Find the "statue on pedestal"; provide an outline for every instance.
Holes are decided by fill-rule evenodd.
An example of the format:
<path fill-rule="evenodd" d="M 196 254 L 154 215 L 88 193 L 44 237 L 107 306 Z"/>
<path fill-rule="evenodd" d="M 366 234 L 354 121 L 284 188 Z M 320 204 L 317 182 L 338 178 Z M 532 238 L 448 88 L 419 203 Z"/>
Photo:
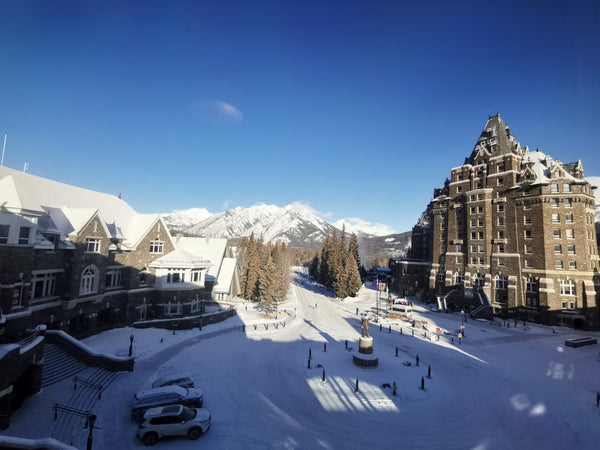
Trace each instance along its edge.
<path fill-rule="evenodd" d="M 363 316 L 361 319 L 362 335 L 364 337 L 370 337 L 369 334 L 369 319 L 367 316 Z"/>

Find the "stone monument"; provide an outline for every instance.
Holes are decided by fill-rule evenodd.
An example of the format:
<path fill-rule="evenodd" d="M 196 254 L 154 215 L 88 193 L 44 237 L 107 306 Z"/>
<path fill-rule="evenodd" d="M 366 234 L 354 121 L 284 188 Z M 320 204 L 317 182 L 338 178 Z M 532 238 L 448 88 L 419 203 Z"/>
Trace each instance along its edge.
<path fill-rule="evenodd" d="M 373 351 L 373 338 L 369 336 L 369 319 L 365 314 L 361 318 L 361 325 L 362 335 L 359 339 L 359 345 L 358 352 L 354 353 L 353 358 L 354 365 L 363 368 L 373 369 L 378 367 L 378 358 Z"/>

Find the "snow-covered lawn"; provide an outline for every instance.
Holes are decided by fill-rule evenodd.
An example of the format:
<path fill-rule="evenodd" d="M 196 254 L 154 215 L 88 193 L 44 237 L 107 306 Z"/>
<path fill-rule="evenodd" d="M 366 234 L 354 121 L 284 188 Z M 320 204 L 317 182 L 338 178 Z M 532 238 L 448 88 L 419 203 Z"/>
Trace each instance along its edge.
<path fill-rule="evenodd" d="M 266 322 L 252 306 L 238 305 L 239 314 L 225 322 L 190 331 L 174 333 L 156 329 L 117 329 L 84 340 L 87 346 L 109 354 L 122 354 L 128 347 L 130 334 L 134 334 L 135 372 L 122 374 L 95 405 L 98 429 L 94 431 L 94 448 L 115 450 L 144 447 L 135 435 L 137 426 L 130 420 L 128 403 L 136 390 L 149 388 L 153 380 L 171 370 L 190 372 L 205 393 L 205 406 L 212 414 L 212 428 L 198 442 L 181 438 L 159 441 L 158 448 L 263 449 L 358 449 L 371 448 L 522 449 L 594 449 L 600 446 L 600 408 L 596 407 L 596 392 L 600 391 L 600 364 L 597 345 L 573 349 L 563 345 L 566 338 L 599 334 L 536 326 L 509 328 L 470 320 L 466 325 L 466 335 L 459 346 L 457 337 L 434 335 L 435 327 L 456 331 L 461 324 L 459 315 L 430 312 L 425 308 L 416 308 L 415 317 L 428 321 L 429 330 L 414 328 L 398 319 L 369 327 L 380 367 L 369 371 L 353 366 L 351 353 L 357 349 L 360 332 L 360 312 L 370 311 L 375 305 L 376 293 L 366 288 L 357 299 L 334 300 L 306 278 L 298 278 L 281 310 L 285 310 L 286 326 L 257 328 L 241 325 Z M 62 382 L 45 389 L 31 399 L 14 416 L 6 434 L 28 437 L 50 436 L 52 428 L 51 402 L 70 396 L 71 383 Z M 86 429 L 73 439 L 76 446 L 85 447 Z M 399 386 L 396 397 L 385 384 Z M 308 368 L 309 350 L 312 357 Z"/>

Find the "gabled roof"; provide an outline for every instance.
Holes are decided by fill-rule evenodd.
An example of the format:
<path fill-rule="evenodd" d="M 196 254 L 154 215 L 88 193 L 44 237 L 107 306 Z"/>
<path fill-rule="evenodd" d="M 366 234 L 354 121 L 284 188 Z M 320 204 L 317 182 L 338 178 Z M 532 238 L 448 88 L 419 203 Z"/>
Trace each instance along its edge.
<path fill-rule="evenodd" d="M 0 180 L 0 191 L 2 195 L 0 198 L 0 211 L 4 211 L 14 213 L 20 213 L 37 215 L 46 213 L 41 206 L 25 191 L 19 190 L 13 176 L 10 175 Z"/>
<path fill-rule="evenodd" d="M 179 248 L 155 260 L 149 264 L 150 267 L 157 268 L 207 268 L 212 265 L 211 261 L 202 255 L 193 254 L 182 249 Z"/>
<path fill-rule="evenodd" d="M 226 294 L 230 292 L 232 282 L 235 272 L 237 262 L 236 258 L 224 258 L 221 265 L 221 269 L 218 275 L 217 281 L 214 288 L 214 293 L 222 293 Z"/>
<path fill-rule="evenodd" d="M 183 249 L 193 254 L 202 255 L 209 259 L 213 264 L 208 271 L 208 275 L 213 277 L 216 279 L 221 269 L 221 264 L 223 260 L 227 246 L 227 239 L 217 238 L 185 237 L 179 237 L 175 239 L 175 244 L 176 248 Z"/>

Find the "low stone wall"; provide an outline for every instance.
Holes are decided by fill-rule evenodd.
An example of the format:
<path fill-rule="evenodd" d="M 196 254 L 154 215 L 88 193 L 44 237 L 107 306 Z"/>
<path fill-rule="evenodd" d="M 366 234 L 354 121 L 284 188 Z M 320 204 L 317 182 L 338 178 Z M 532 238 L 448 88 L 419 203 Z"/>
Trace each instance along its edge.
<path fill-rule="evenodd" d="M 55 330 L 46 330 L 46 338 L 47 342 L 54 344 L 62 348 L 83 362 L 91 366 L 97 367 L 101 367 L 106 370 L 115 372 L 128 371 L 133 371 L 134 365 L 134 357 L 119 357 L 98 353 L 86 346 L 63 331 Z"/>
<path fill-rule="evenodd" d="M 236 315 L 236 310 L 232 307 L 231 309 L 203 315 L 151 320 L 134 322 L 131 327 L 143 329 L 146 328 L 158 328 L 172 330 L 183 330 L 205 326 L 209 324 L 218 323 Z"/>

